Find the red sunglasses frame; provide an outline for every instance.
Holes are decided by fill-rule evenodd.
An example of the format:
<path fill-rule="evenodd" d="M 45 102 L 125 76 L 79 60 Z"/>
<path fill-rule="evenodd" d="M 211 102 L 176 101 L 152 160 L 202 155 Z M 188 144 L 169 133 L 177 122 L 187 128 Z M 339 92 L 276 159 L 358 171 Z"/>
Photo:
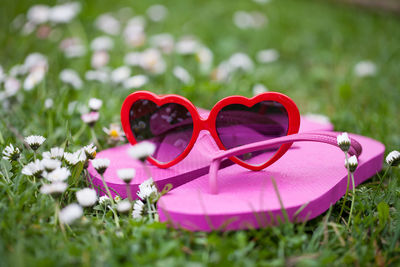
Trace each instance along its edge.
<path fill-rule="evenodd" d="M 283 105 L 287 112 L 288 116 L 288 130 L 287 135 L 298 133 L 300 122 L 300 116 L 299 111 L 295 103 L 287 96 L 283 94 L 275 92 L 268 92 L 260 94 L 252 98 L 248 98 L 241 96 L 229 96 L 219 101 L 210 111 L 208 118 L 203 119 L 199 114 L 196 107 L 187 99 L 181 96 L 173 94 L 167 95 L 157 95 L 148 91 L 138 91 L 129 95 L 124 101 L 121 110 L 121 120 L 123 129 L 128 140 L 133 145 L 137 143 L 131 129 L 129 117 L 132 104 L 141 99 L 149 100 L 160 106 L 169 103 L 176 103 L 185 107 L 191 114 L 193 121 L 193 131 L 191 139 L 188 145 L 185 149 L 178 157 L 171 161 L 166 163 L 161 163 L 150 156 L 147 161 L 160 168 L 167 168 L 176 164 L 185 158 L 189 153 L 193 147 L 198 137 L 201 130 L 208 130 L 218 146 L 222 150 L 226 150 L 217 133 L 216 126 L 216 119 L 218 114 L 221 109 L 228 105 L 235 104 L 241 104 L 250 107 L 262 101 L 274 101 Z M 231 157 L 230 160 L 248 169 L 256 171 L 263 169 L 280 159 L 293 143 L 288 143 L 281 146 L 271 159 L 260 165 L 252 165 L 245 162 L 236 157 Z"/>

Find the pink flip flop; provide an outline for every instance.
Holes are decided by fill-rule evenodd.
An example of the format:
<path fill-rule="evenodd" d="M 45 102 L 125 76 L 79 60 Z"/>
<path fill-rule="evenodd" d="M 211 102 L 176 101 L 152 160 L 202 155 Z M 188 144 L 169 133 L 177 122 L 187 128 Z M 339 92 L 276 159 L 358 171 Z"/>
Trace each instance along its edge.
<path fill-rule="evenodd" d="M 303 221 L 314 218 L 325 211 L 345 194 L 347 183 L 347 171 L 344 166 L 344 154 L 337 146 L 336 137 L 339 133 L 329 132 L 309 132 L 277 138 L 271 140 L 259 142 L 225 151 L 221 151 L 215 155 L 212 161 L 209 173 L 195 180 L 185 184 L 163 196 L 158 203 L 158 210 L 161 221 L 167 221 L 174 227 L 180 227 L 194 231 L 231 230 L 257 228 L 273 224 L 280 220 L 284 220 L 283 207 L 290 221 Z M 357 135 L 350 135 L 352 142 L 350 154 L 358 155 L 359 164 L 355 173 L 355 184 L 358 185 L 381 170 L 383 161 L 384 145 L 372 139 Z M 262 171 L 249 171 L 237 165 L 233 165 L 218 171 L 221 160 L 230 156 L 238 155 L 290 142 L 295 142 L 290 149 L 279 161 Z M 273 185 L 272 177 L 276 183 L 276 190 Z"/>
<path fill-rule="evenodd" d="M 147 165 L 151 172 L 154 180 L 158 188 L 161 189 L 167 184 L 171 184 L 173 189 L 204 175 L 208 172 L 211 160 L 216 153 L 220 151 L 214 140 L 210 136 L 207 132 L 202 132 L 194 147 L 185 159 L 176 165 L 166 169 L 161 169 L 147 163 Z M 138 186 L 148 178 L 143 169 L 141 162 L 133 160 L 128 154 L 128 150 L 131 145 L 128 144 L 104 150 L 97 154 L 97 158 L 107 158 L 111 161 L 109 166 L 104 174 L 105 181 L 110 188 L 112 195 L 119 195 L 124 199 L 127 195 L 125 183 L 117 177 L 117 170 L 125 168 L 132 168 L 136 169 L 136 177 L 132 181 L 130 185 L 132 196 L 136 196 L 138 190 Z M 333 130 L 332 124 L 325 122 L 321 122 L 312 120 L 302 117 L 300 128 L 300 132 L 320 130 Z M 89 164 L 88 171 L 93 183 L 98 190 L 99 195 L 104 195 L 105 191 L 102 183 L 101 178 L 91 164 Z M 210 111 L 198 108 L 199 112 L 202 117 L 207 117 Z M 221 168 L 226 167 L 233 164 L 230 160 L 226 160 L 221 163 Z"/>

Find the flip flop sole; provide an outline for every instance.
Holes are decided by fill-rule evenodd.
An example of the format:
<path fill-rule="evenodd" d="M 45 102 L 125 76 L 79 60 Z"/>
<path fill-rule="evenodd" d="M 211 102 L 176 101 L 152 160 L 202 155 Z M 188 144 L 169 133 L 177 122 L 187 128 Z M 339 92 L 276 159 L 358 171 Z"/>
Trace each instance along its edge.
<path fill-rule="evenodd" d="M 213 156 L 219 149 L 214 141 L 207 132 L 201 132 L 198 139 L 193 148 L 186 158 L 178 164 L 167 169 L 160 169 L 146 162 L 148 170 L 149 169 L 158 188 L 162 190 L 166 184 L 171 184 L 174 189 L 190 181 L 208 173 L 210 163 Z M 126 144 L 120 146 L 104 150 L 97 154 L 97 158 L 106 158 L 110 159 L 110 165 L 104 174 L 104 179 L 111 191 L 112 195 L 119 195 L 123 198 L 127 197 L 126 190 L 126 186 L 124 182 L 117 177 L 117 169 L 130 168 L 136 169 L 136 175 L 130 185 L 132 196 L 135 196 L 139 185 L 148 178 L 141 162 L 136 161 L 129 156 L 128 151 L 130 144 Z M 333 129 L 333 125 L 326 122 L 315 121 L 302 117 L 300 128 L 300 132 L 319 130 L 324 130 L 329 131 Z M 105 192 L 101 178 L 90 163 L 88 169 L 90 178 L 95 187 L 100 195 L 104 195 Z M 225 160 L 221 167 L 225 167 L 233 164 L 230 160 Z M 200 114 L 206 118 L 208 111 L 200 109 Z"/>
<path fill-rule="evenodd" d="M 181 227 L 191 230 L 209 231 L 218 229 L 233 230 L 264 227 L 284 220 L 284 216 L 277 192 L 290 221 L 304 221 L 314 218 L 327 210 L 345 194 L 347 183 L 347 171 L 344 166 L 344 153 L 338 148 L 327 144 L 311 142 L 300 142 L 293 144 L 292 148 L 278 161 L 263 171 L 253 172 L 235 165 L 219 170 L 218 174 L 219 194 L 210 194 L 207 174 L 170 192 L 162 197 L 158 203 L 158 209 L 161 221 L 168 221 L 175 227 Z M 385 148 L 383 144 L 367 137 L 355 135 L 349 135 L 362 145 L 363 151 L 359 158 L 359 165 L 354 175 L 356 185 L 360 184 L 381 170 Z M 277 190 L 273 186 L 272 179 L 276 180 Z"/>

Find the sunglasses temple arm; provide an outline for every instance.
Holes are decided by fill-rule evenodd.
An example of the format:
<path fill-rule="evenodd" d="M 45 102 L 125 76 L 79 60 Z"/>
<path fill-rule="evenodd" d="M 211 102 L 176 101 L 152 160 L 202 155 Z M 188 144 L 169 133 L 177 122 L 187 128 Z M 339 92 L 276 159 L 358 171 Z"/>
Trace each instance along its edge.
<path fill-rule="evenodd" d="M 337 142 L 337 133 L 327 132 L 311 132 L 307 133 L 303 133 L 290 135 L 253 143 L 234 148 L 226 151 L 222 151 L 215 156 L 212 160 L 209 171 L 209 188 L 211 194 L 218 194 L 218 187 L 217 176 L 220 164 L 222 159 L 245 154 L 248 153 L 273 147 L 284 144 L 289 143 L 305 141 L 310 142 L 317 142 L 329 144 L 338 147 Z M 351 143 L 350 148 L 348 153 L 352 156 L 353 155 L 359 156 L 362 152 L 362 146 L 354 139 L 350 138 Z"/>

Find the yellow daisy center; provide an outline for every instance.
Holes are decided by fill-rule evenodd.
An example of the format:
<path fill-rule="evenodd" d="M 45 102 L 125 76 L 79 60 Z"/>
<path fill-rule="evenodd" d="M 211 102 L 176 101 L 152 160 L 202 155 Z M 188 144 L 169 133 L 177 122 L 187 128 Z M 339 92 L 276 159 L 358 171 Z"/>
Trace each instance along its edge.
<path fill-rule="evenodd" d="M 119 135 L 117 131 L 117 130 L 114 129 L 110 131 L 110 136 L 115 138 L 118 137 L 119 137 Z"/>

